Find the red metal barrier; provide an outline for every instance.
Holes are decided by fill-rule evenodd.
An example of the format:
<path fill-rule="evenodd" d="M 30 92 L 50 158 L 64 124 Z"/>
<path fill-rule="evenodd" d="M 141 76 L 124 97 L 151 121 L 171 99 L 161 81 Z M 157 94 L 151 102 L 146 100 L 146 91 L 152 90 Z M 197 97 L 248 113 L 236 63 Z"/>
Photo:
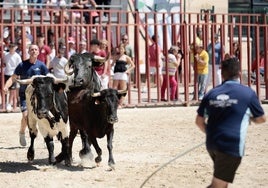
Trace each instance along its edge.
<path fill-rule="evenodd" d="M 265 65 L 265 74 L 263 78 L 259 76 L 259 71 L 257 68 L 257 73 L 256 82 L 251 83 L 251 66 L 252 62 L 255 58 L 259 58 L 259 52 L 262 50 L 268 51 L 267 33 L 268 28 L 266 15 L 254 14 L 233 14 L 225 15 L 221 14 L 205 15 L 204 19 L 197 13 L 188 14 L 151 12 L 147 13 L 116 10 L 109 10 L 109 17 L 100 16 L 93 25 L 93 17 L 90 18 L 90 23 L 85 23 L 84 13 L 92 14 L 94 10 L 86 10 L 58 9 L 56 14 L 54 9 L 34 9 L 28 8 L 28 14 L 25 14 L 22 9 L 16 8 L 11 8 L 7 10 L 0 8 L 0 30 L 3 31 L 8 27 L 9 33 L 8 38 L 12 41 L 17 40 L 15 29 L 20 28 L 22 33 L 21 37 L 23 49 L 22 54 L 24 60 L 26 57 L 26 53 L 27 44 L 26 31 L 30 31 L 35 42 L 36 37 L 39 32 L 45 33 L 46 37 L 46 43 L 54 41 L 57 50 L 59 39 L 65 41 L 68 49 L 68 39 L 71 35 L 76 41 L 75 45 L 78 50 L 80 40 L 86 39 L 88 42 L 93 38 L 101 39 L 106 38 L 110 43 L 108 48 L 111 52 L 115 47 L 119 45 L 122 33 L 128 34 L 132 46 L 135 50 L 135 62 L 136 68 L 134 77 L 130 78 L 128 96 L 126 102 L 126 106 L 143 106 L 192 105 L 198 102 L 193 96 L 197 96 L 197 87 L 195 69 L 191 64 L 191 55 L 189 49 L 190 45 L 195 42 L 196 34 L 196 29 L 201 29 L 203 34 L 203 43 L 205 48 L 211 41 L 216 32 L 220 34 L 220 40 L 225 49 L 225 53 L 233 54 L 233 42 L 238 41 L 241 49 L 239 58 L 241 62 L 241 82 L 256 90 L 258 97 L 263 101 L 267 100 L 268 93 L 267 86 L 268 75 L 267 70 L 267 62 Z M 165 56 L 167 57 L 167 51 L 171 44 L 175 45 L 179 41 L 181 42 L 183 51 L 185 55 L 183 62 L 183 69 L 181 78 L 177 77 L 179 85 L 177 94 L 181 101 L 175 102 L 162 102 L 160 99 L 160 93 L 159 76 L 156 77 L 156 88 L 150 81 L 150 76 L 148 52 L 148 48 L 151 43 L 151 37 L 153 34 L 158 35 L 160 44 Z M 6 43 L 7 37 L 0 31 L 0 39 L 2 43 Z M 1 65 L 1 77 L 2 83 L 4 78 L 3 71 L 3 62 Z M 1 47 L 1 60 L 4 56 L 4 44 Z M 74 20 L 73 13 L 80 13 L 80 17 Z M 2 97 L 2 108 L 3 110 L 6 102 L 4 97 Z M 213 80 L 210 89 L 215 85 L 215 74 L 213 74 Z M 103 15 L 102 10 L 97 10 L 98 15 Z M 178 16 L 180 19 L 180 23 L 176 23 Z M 213 20 L 209 20 L 209 16 L 213 16 Z M 268 58 L 265 52 L 265 57 L 266 63 Z M 92 32 L 94 27 L 97 32 Z M 169 96 L 169 88 L 166 95 Z M 91 49 L 88 44 L 87 50 Z M 232 20 L 236 20 L 235 24 Z M 146 90 L 142 89 L 145 86 Z"/>

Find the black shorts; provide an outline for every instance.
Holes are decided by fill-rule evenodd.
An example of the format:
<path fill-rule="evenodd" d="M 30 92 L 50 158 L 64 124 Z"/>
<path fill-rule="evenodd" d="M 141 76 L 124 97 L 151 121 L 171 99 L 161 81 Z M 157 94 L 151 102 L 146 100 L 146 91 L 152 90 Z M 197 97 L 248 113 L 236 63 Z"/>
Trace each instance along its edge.
<path fill-rule="evenodd" d="M 242 157 L 237 157 L 233 156 L 217 151 L 209 150 L 208 152 L 213 161 L 214 165 L 214 177 L 215 177 L 222 180 L 227 182 L 232 183 L 234 179 L 236 171 L 241 163 Z"/>
<path fill-rule="evenodd" d="M 11 90 L 15 90 L 16 88 L 17 83 L 15 82 L 13 82 L 11 86 L 8 88 Z M 5 84 L 6 82 L 11 76 L 7 75 L 3 76 L 5 77 Z"/>

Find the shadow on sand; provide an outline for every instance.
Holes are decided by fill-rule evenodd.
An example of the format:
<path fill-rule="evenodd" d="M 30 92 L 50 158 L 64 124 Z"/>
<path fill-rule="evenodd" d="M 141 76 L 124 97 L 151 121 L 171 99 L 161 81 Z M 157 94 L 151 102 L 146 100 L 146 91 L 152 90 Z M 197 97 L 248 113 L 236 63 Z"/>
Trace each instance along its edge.
<path fill-rule="evenodd" d="M 72 171 L 83 171 L 86 169 L 94 169 L 92 168 L 94 167 L 90 168 L 79 166 L 65 166 L 64 163 L 59 163 L 55 165 L 48 165 L 48 160 L 46 159 L 36 159 L 32 162 L 18 162 L 12 161 L 0 162 L 0 173 L 17 173 L 29 171 L 39 171 L 50 168 L 53 169 L 57 170 L 58 169 Z"/>

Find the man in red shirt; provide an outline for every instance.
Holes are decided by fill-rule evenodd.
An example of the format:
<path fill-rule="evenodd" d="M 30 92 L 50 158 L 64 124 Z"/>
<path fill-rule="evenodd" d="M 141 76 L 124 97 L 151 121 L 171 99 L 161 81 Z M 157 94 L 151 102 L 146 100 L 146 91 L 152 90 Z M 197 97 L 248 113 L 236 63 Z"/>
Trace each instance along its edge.
<path fill-rule="evenodd" d="M 265 52 L 263 51 L 260 52 L 259 61 L 259 66 L 260 74 L 263 75 L 264 75 L 265 57 Z M 255 72 L 256 74 L 257 68 L 257 61 L 258 63 L 257 59 L 255 59 L 252 65 L 252 72 Z"/>
<path fill-rule="evenodd" d="M 37 44 L 39 48 L 39 54 L 37 58 L 39 60 L 46 64 L 47 67 L 49 67 L 49 64 L 51 60 L 49 54 L 50 56 L 51 50 L 51 48 L 47 45 L 46 45 L 44 41 L 45 41 L 45 35 L 42 33 L 40 33 L 37 37 Z"/>
<path fill-rule="evenodd" d="M 97 74 L 100 80 L 101 84 L 101 89 L 107 89 L 108 87 L 109 80 L 108 71 L 108 63 L 106 60 L 105 63 L 99 65 L 94 67 Z M 105 59 L 106 55 L 107 55 L 105 50 L 101 50 L 100 48 L 100 44 L 101 44 L 99 40 L 98 39 L 94 39 L 90 41 L 90 52 L 97 56 L 104 57 Z"/>
<path fill-rule="evenodd" d="M 158 36 L 157 38 L 154 34 L 152 37 L 152 39 L 153 43 L 149 46 L 149 55 L 150 69 L 150 73 L 153 77 L 154 75 L 154 80 L 157 80 L 157 73 L 158 73 L 158 77 L 159 83 L 158 85 L 156 82 L 157 86 L 161 86 L 163 82 L 162 70 L 163 64 L 162 59 L 164 58 L 161 47 L 160 46 L 157 42 L 158 40 Z M 158 71 L 157 70 L 158 68 Z"/>

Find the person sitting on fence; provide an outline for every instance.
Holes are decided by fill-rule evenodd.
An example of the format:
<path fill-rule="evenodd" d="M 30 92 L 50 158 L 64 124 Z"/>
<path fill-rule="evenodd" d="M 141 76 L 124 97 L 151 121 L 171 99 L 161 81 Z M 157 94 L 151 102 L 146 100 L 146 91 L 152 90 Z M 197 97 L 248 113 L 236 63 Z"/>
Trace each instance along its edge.
<path fill-rule="evenodd" d="M 80 9 L 81 11 L 84 7 L 80 2 L 80 0 L 72 0 L 71 4 L 71 8 L 70 9 L 74 10 L 71 13 L 71 23 L 75 23 L 79 22 L 79 21 L 81 18 L 81 13 Z"/>
<path fill-rule="evenodd" d="M 107 17 L 109 16 L 109 12 L 110 8 L 109 6 L 111 5 L 111 0 L 95 0 L 96 4 L 98 5 L 97 8 L 96 9 L 98 10 L 102 10 L 102 7 L 98 7 L 99 6 L 103 6 L 104 4 L 105 8 L 104 6 L 105 13 L 104 11 L 104 16 L 108 16 Z"/>
<path fill-rule="evenodd" d="M 91 23 L 91 19 L 92 19 L 92 23 L 94 24 L 96 23 L 95 20 L 97 16 L 98 18 L 98 13 L 96 11 L 92 11 L 92 10 L 90 11 L 84 11 L 83 14 L 85 20 L 84 20 L 86 24 L 90 24 Z M 80 3 L 83 7 L 83 9 L 89 10 L 93 8 L 95 9 L 96 5 L 96 2 L 93 0 L 81 0 Z"/>

